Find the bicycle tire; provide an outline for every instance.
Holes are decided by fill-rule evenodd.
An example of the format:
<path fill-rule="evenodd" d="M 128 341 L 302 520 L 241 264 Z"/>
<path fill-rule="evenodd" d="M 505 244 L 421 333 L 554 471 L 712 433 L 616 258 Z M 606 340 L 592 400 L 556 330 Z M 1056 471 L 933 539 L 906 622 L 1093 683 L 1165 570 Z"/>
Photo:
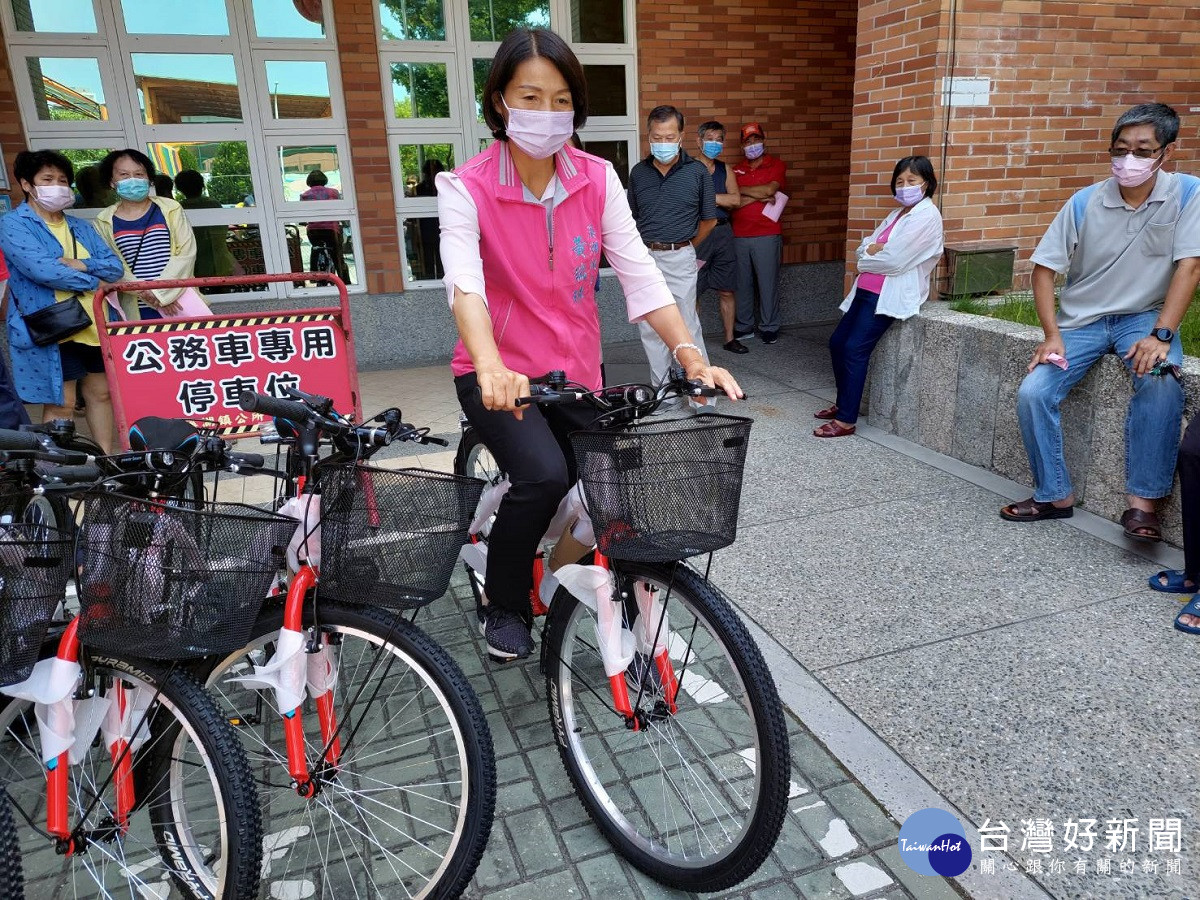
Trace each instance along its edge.
<path fill-rule="evenodd" d="M 238 729 L 256 771 L 262 804 L 269 806 L 273 833 L 267 840 L 270 860 L 263 887 L 269 893 L 278 879 L 288 884 L 303 883 L 306 897 L 322 898 L 357 896 L 457 897 L 467 888 L 484 853 L 494 818 L 496 783 L 494 753 L 485 715 L 465 676 L 445 651 L 413 624 L 370 608 L 321 601 L 317 616 L 322 632 L 340 636 L 338 688 L 351 695 L 370 643 L 391 648 L 393 661 L 408 666 L 409 671 L 386 670 L 386 678 L 373 677 L 392 690 L 388 696 L 371 703 L 358 720 L 364 723 L 372 709 L 384 709 L 411 684 L 424 687 L 403 703 L 404 709 L 431 701 L 430 719 L 445 720 L 446 738 L 434 746 L 433 763 L 445 770 L 451 783 L 456 775 L 467 780 L 466 796 L 459 788 L 454 829 L 438 862 L 430 858 L 430 871 L 419 886 L 380 884 L 376 873 L 390 865 L 399 880 L 392 858 L 409 852 L 419 863 L 423 853 L 400 844 L 411 810 L 397 800 L 396 809 L 404 813 L 390 835 L 397 843 L 386 846 L 375 840 L 371 858 L 354 858 L 339 844 L 342 859 L 312 858 L 312 847 L 324 843 L 327 826 L 330 847 L 340 841 L 339 827 L 354 833 L 352 826 L 366 822 L 356 836 L 366 842 L 389 823 L 367 821 L 358 803 L 385 803 L 384 790 L 400 788 L 383 784 L 381 772 L 388 772 L 413 751 L 405 749 L 405 735 L 395 736 L 407 723 L 391 724 L 387 736 L 393 756 L 371 744 L 369 754 L 358 736 L 355 752 L 370 755 L 372 797 L 355 798 L 352 780 L 364 777 L 344 755 L 338 773 L 322 783 L 313 801 L 302 801 L 288 781 L 279 714 L 271 691 L 245 691 L 245 698 L 225 685 L 226 673 L 242 674 L 248 660 L 263 658 L 283 623 L 282 603 L 270 603 L 261 613 L 248 649 L 217 662 L 208 677 L 208 685 L 229 716 L 243 723 Z M 312 698 L 308 698 L 303 708 L 309 762 L 320 759 L 322 744 Z M 423 717 L 411 726 L 411 733 L 438 736 Z M 308 831 L 308 856 L 294 850 L 304 828 Z M 314 618 L 311 603 L 305 612 L 304 628 L 312 628 Z M 420 777 L 425 762 L 418 759 L 412 778 Z M 418 806 L 423 802 L 412 793 L 405 800 Z M 344 714 L 348 701 L 336 706 Z M 375 857 L 382 846 L 383 863 Z"/>
<path fill-rule="evenodd" d="M 0 900 L 24 900 L 25 894 L 21 863 L 21 851 L 15 822 L 6 789 L 0 788 Z"/>
<path fill-rule="evenodd" d="M 98 786 L 104 786 L 101 802 L 88 818 L 92 837 L 85 850 L 66 857 L 58 855 L 52 841 L 36 823 L 44 815 L 45 779 L 37 749 L 38 735 L 29 702 L 7 698 L 0 710 L 0 733 L 17 752 L 0 753 L 0 775 L 8 782 L 10 797 L 35 836 L 27 842 L 26 859 L 39 879 L 65 880 L 79 893 L 78 880 L 94 882 L 98 895 L 160 896 L 172 884 L 181 895 L 206 900 L 252 900 L 257 896 L 262 864 L 262 825 L 255 787 L 243 748 L 232 728 L 194 677 L 179 670 L 164 670 L 151 663 L 100 656 L 90 659 L 90 669 L 103 679 L 116 679 L 159 691 L 146 722 L 147 742 L 133 752 L 133 776 L 137 799 L 126 834 L 112 834 L 112 784 L 103 785 L 113 764 L 101 740 L 91 742 L 81 763 L 70 767 L 70 823 L 76 825 L 83 805 L 90 805 Z M 54 871 L 54 861 L 73 867 L 70 876 Z M 40 884 L 37 896 L 48 896 L 51 884 Z M 194 750 L 180 749 L 185 738 Z M 175 816 L 182 811 L 188 812 L 184 822 Z M 147 828 L 140 822 L 144 809 Z"/>
<path fill-rule="evenodd" d="M 706 892 L 727 889 L 743 881 L 759 867 L 773 849 L 786 814 L 790 767 L 788 736 L 782 706 L 768 668 L 743 623 L 717 589 L 688 567 L 621 563 L 617 583 L 625 590 L 636 580 L 670 589 L 668 608 L 672 660 L 682 680 L 677 711 L 646 720 L 639 731 L 628 730 L 623 717 L 611 708 L 611 694 L 601 659 L 587 643 L 587 628 L 594 639 L 594 614 L 561 587 L 551 607 L 543 639 L 543 659 L 549 711 L 560 756 L 578 796 L 595 824 L 621 855 L 651 878 L 676 889 Z M 630 702 L 637 703 L 637 680 L 644 677 L 648 684 L 640 707 L 661 696 L 661 680 L 637 670 L 637 656 L 631 665 Z M 749 710 L 752 730 L 734 728 L 739 712 Z M 721 833 L 699 835 L 711 814 Z M 650 807 L 659 798 L 664 803 L 660 823 Z M 683 647 L 675 643 L 695 618 Z M 696 848 L 688 847 L 689 830 L 695 832 Z M 697 638 L 697 629 L 712 637 L 710 643 Z M 692 615 L 679 627 L 680 609 Z M 723 819 L 726 804 L 739 807 Z M 713 784 L 701 785 L 705 773 L 712 775 Z M 717 852 L 704 856 L 705 843 Z"/>

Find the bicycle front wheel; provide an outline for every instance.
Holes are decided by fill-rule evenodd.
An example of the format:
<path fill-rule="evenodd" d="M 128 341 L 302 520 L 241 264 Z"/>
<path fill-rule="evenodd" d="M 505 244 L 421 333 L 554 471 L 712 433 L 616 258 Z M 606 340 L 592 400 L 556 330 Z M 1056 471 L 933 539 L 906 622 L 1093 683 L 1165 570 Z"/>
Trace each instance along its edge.
<path fill-rule="evenodd" d="M 753 873 L 773 849 L 786 812 L 790 765 L 787 731 L 775 685 L 756 645 L 724 597 L 690 568 L 620 564 L 616 585 L 625 599 L 627 624 L 636 616 L 635 585 L 667 599 L 666 641 L 679 687 L 674 714 L 665 707 L 663 680 L 648 657 L 637 654 L 625 675 L 631 702 L 636 704 L 640 727 L 633 731 L 614 708 L 610 686 L 598 648 L 595 614 L 561 588 L 551 606 L 544 644 L 548 704 L 560 754 L 577 793 L 598 828 L 627 860 L 650 876 L 671 887 L 695 891 L 715 891 L 733 886 Z"/>
<path fill-rule="evenodd" d="M 75 748 L 84 758 L 70 766 L 68 781 L 68 822 L 77 848 L 68 857 L 57 853 L 54 838 L 45 831 L 47 782 L 41 759 L 40 735 L 31 702 L 11 699 L 0 710 L 0 782 L 4 782 L 21 825 L 24 871 L 30 894 L 39 897 L 203 898 L 207 900 L 252 900 L 257 894 L 261 865 L 261 824 L 257 799 L 244 753 L 231 729 L 195 679 L 179 671 L 168 671 L 99 656 L 91 664 L 102 696 L 115 698 L 118 689 L 132 709 L 132 779 L 136 801 L 126 826 L 122 828 L 112 753 L 99 736 L 86 747 Z M 76 722 L 87 715 L 81 704 L 76 711 Z"/>
<path fill-rule="evenodd" d="M 22 873 L 21 856 L 18 835 L 7 791 L 0 787 L 0 900 L 24 900 L 24 881 Z"/>
<path fill-rule="evenodd" d="M 209 688 L 237 724 L 253 768 L 270 828 L 265 841 L 269 861 L 263 877 L 267 897 L 344 898 L 458 897 L 470 882 L 490 835 L 495 803 L 495 764 L 490 734 L 480 703 L 463 675 L 444 650 L 409 622 L 371 610 L 322 601 L 315 620 L 336 671 L 333 708 L 342 727 L 339 736 L 341 754 L 335 766 L 321 767 L 325 746 L 312 696 L 302 706 L 307 760 L 318 785 L 312 799 L 301 798 L 289 782 L 284 735 L 274 691 L 245 688 L 230 680 L 270 661 L 282 622 L 282 606 L 270 605 L 260 616 L 248 648 L 221 661 L 208 678 Z M 305 613 L 305 629 L 315 626 L 311 606 Z"/>

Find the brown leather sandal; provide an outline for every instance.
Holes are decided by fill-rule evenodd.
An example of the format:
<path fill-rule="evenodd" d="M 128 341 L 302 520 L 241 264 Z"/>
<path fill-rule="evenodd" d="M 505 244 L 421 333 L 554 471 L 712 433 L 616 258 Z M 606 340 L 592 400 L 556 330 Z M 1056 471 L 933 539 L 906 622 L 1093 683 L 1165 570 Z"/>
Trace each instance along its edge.
<path fill-rule="evenodd" d="M 1126 536 L 1132 539 L 1147 543 L 1154 543 L 1162 541 L 1161 525 L 1157 514 L 1129 507 L 1122 515 L 1120 521 Z"/>
<path fill-rule="evenodd" d="M 856 425 L 843 426 L 833 421 L 828 421 L 813 431 L 814 436 L 821 438 L 834 438 L 852 435 L 856 432 Z"/>
<path fill-rule="evenodd" d="M 838 411 L 837 405 L 832 405 L 814 413 L 814 418 L 825 420 L 830 420 L 835 419 Z"/>
<path fill-rule="evenodd" d="M 999 513 L 1001 517 L 1009 521 L 1022 522 L 1069 518 L 1073 516 L 1074 506 L 1058 507 L 1051 502 L 1038 502 L 1033 497 L 1027 500 L 1011 504 L 1000 509 Z"/>

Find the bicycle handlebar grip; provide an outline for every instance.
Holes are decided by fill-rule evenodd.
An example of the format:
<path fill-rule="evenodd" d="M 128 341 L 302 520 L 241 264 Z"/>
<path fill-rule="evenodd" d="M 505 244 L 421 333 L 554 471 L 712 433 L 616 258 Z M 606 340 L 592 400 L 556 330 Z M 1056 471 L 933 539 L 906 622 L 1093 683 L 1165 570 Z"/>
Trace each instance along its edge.
<path fill-rule="evenodd" d="M 583 392 L 575 391 L 556 392 L 548 390 L 533 394 L 533 396 L 517 398 L 514 405 L 518 406 L 533 405 L 546 405 L 576 403 L 584 398 Z"/>
<path fill-rule="evenodd" d="M 43 449 L 43 445 L 36 432 L 25 432 L 7 429 L 0 429 L 0 450 L 28 450 L 39 451 Z"/>
<path fill-rule="evenodd" d="M 287 388 L 286 390 L 295 398 L 303 402 L 316 410 L 321 411 L 323 415 L 333 408 L 333 400 L 322 395 L 303 392 L 296 388 Z"/>
<path fill-rule="evenodd" d="M 99 467 L 93 464 L 85 464 L 82 465 L 59 466 L 47 472 L 48 476 L 59 480 L 65 483 L 77 483 L 100 481 L 104 476 Z"/>
<path fill-rule="evenodd" d="M 244 411 L 261 413 L 269 416 L 282 418 L 301 423 L 309 421 L 314 414 L 305 404 L 295 401 L 272 397 L 267 395 L 251 392 L 243 392 L 239 399 L 239 405 Z"/>
<path fill-rule="evenodd" d="M 422 439 L 422 443 L 429 444 L 434 444 L 445 447 L 449 446 L 449 441 L 439 438 L 430 436 L 426 436 Z"/>
<path fill-rule="evenodd" d="M 235 452 L 229 452 L 227 455 L 228 465 L 249 469 L 261 469 L 265 467 L 266 462 L 264 456 L 260 454 Z"/>

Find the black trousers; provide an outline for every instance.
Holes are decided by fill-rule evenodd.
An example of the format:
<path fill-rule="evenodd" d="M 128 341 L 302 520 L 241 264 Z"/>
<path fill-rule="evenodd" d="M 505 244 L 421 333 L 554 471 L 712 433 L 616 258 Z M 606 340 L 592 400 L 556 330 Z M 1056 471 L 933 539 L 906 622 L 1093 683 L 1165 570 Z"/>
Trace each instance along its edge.
<path fill-rule="evenodd" d="M 1181 488 L 1181 499 L 1185 560 L 1185 574 L 1188 579 L 1195 579 L 1200 573 L 1200 413 L 1190 421 L 1180 445 L 1177 463 Z"/>
<path fill-rule="evenodd" d="M 575 460 L 567 435 L 586 426 L 596 415 L 586 404 L 525 408 L 521 421 L 510 412 L 487 410 L 483 405 L 474 372 L 455 377 L 456 391 L 463 411 L 512 483 L 497 512 L 489 540 L 485 589 L 490 603 L 531 618 L 530 593 L 532 586 L 532 565 L 540 542 L 563 497 L 576 480 Z"/>

